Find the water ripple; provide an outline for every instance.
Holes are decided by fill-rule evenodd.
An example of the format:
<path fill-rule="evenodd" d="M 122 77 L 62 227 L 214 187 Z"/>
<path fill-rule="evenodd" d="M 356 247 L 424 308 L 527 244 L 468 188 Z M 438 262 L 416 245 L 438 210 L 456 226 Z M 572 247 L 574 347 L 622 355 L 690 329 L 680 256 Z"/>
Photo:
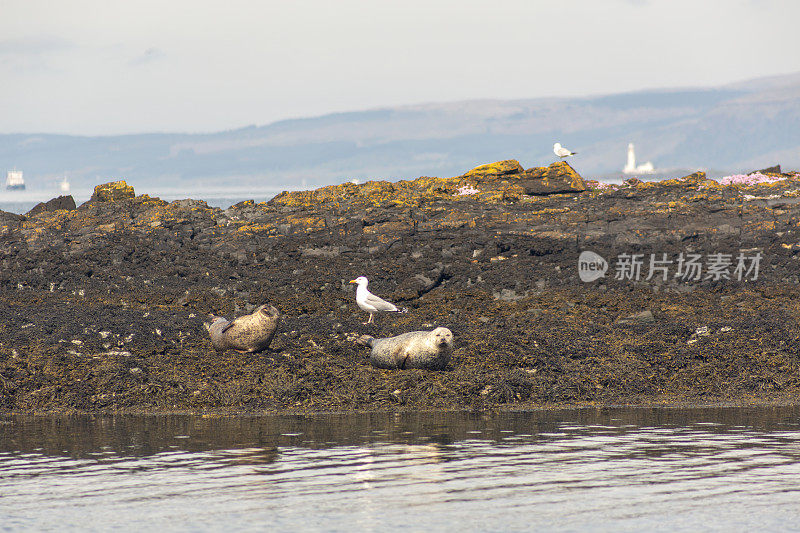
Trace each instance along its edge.
<path fill-rule="evenodd" d="M 393 530 L 401 527 L 450 530 L 455 522 L 464 530 L 670 530 L 786 529 L 800 518 L 797 500 L 800 454 L 799 410 L 651 411 L 619 410 L 594 413 L 509 413 L 482 417 L 466 413 L 300 418 L 255 417 L 208 420 L 186 417 L 67 418 L 56 421 L 42 417 L 5 417 L 0 442 L 0 489 L 4 529 L 140 530 L 150 526 L 175 530 L 262 529 Z"/>

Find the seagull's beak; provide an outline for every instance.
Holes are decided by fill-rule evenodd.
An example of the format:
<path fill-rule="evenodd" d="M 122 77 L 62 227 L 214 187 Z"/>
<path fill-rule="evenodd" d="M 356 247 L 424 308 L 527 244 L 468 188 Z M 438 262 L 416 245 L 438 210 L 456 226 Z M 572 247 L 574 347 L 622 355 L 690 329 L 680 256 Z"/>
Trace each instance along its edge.
<path fill-rule="evenodd" d="M 357 283 L 357 281 L 355 280 L 350 280 L 349 283 L 354 284 L 352 283 Z"/>

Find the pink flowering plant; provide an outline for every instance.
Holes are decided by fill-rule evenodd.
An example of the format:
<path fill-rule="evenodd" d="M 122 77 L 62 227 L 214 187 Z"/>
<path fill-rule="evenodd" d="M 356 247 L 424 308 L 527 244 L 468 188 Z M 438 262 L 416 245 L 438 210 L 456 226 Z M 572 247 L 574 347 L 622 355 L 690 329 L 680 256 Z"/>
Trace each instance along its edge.
<path fill-rule="evenodd" d="M 465 185 L 458 188 L 457 191 L 456 196 L 461 196 L 472 195 L 476 194 L 481 191 L 477 190 L 479 189 L 474 188 L 470 185 Z"/>
<path fill-rule="evenodd" d="M 602 182 L 598 182 L 596 186 L 595 185 L 595 189 L 604 190 L 615 190 L 619 188 L 619 185 L 610 183 Z"/>
<path fill-rule="evenodd" d="M 751 186 L 765 184 L 769 184 L 784 180 L 787 178 L 780 176 L 769 176 L 757 172 L 752 174 L 746 175 L 739 174 L 722 177 L 720 183 L 723 185 L 736 185 Z"/>

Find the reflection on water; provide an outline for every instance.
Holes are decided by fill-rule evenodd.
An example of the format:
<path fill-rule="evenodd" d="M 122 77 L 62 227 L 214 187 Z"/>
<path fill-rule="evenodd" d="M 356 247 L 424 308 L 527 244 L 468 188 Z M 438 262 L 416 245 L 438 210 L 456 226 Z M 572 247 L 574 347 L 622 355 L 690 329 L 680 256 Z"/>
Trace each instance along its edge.
<path fill-rule="evenodd" d="M 0 417 L 0 525 L 10 529 L 59 529 L 140 530 L 146 527 L 180 530 L 301 530 L 420 530 L 562 530 L 784 530 L 794 528 L 800 516 L 800 426 L 800 408 L 657 409 L 619 409 L 494 413 L 363 414 L 267 417 L 140 416 Z"/>

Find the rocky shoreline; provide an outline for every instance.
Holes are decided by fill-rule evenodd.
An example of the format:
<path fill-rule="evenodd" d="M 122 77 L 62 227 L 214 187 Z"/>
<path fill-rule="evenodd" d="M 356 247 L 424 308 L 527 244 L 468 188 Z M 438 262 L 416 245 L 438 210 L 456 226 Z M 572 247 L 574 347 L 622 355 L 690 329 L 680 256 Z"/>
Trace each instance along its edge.
<path fill-rule="evenodd" d="M 196 199 L 168 202 L 135 193 L 123 181 L 98 186 L 91 200 L 78 208 L 68 196 L 38 206 L 25 216 L 0 213 L 0 299 L 0 410 L 20 412 L 241 412 L 468 409 L 522 409 L 558 406 L 752 404 L 794 403 L 800 392 L 800 290 L 800 174 L 762 170 L 760 182 L 718 183 L 699 174 L 658 182 L 631 180 L 616 188 L 585 180 L 565 163 L 525 170 L 514 160 L 481 166 L 459 177 L 341 185 L 279 195 L 267 203 L 244 202 L 222 211 Z M 452 330 L 456 346 L 447 370 L 384 370 L 370 367 L 367 350 L 353 342 L 362 335 L 382 337 L 441 326 Z M 270 349 L 259 354 L 216 353 L 202 325 L 210 313 L 233 318 L 269 302 L 283 315 Z M 408 309 L 408 314 L 379 316 L 376 324 L 363 325 L 367 315 L 356 307 L 351 279 L 367 275 L 372 291 Z"/>

